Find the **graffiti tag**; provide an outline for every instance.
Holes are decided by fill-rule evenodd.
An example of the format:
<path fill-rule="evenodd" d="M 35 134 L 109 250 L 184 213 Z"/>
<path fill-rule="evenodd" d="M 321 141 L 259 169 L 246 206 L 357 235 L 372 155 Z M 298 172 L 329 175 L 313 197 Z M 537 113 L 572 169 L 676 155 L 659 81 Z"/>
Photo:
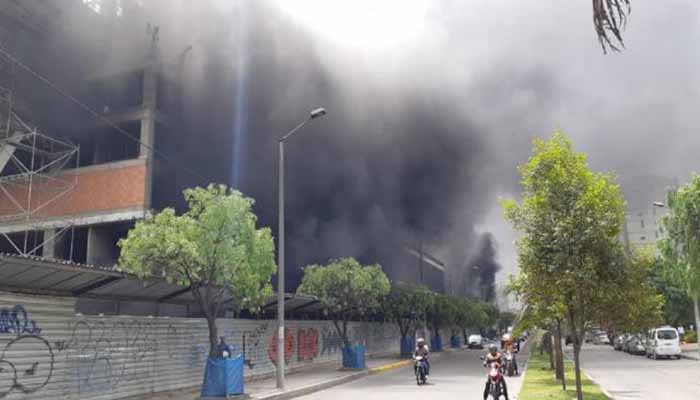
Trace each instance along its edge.
<path fill-rule="evenodd" d="M 31 319 L 29 314 L 22 305 L 15 305 L 12 310 L 4 309 L 0 310 L 0 333 L 6 334 L 11 333 L 18 336 L 23 335 L 38 335 L 42 330 L 37 326 L 36 322 Z"/>

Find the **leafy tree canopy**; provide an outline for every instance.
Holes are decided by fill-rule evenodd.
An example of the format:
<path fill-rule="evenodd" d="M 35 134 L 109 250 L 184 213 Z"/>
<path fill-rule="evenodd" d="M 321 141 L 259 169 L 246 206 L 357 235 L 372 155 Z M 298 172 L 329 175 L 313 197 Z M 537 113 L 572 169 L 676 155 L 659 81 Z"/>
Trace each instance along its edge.
<path fill-rule="evenodd" d="M 344 258 L 332 261 L 327 265 L 311 265 L 304 268 L 304 273 L 301 284 L 296 291 L 300 294 L 315 296 L 321 302 L 327 315 L 332 318 L 339 334 L 343 339 L 345 344 L 349 345 L 347 323 L 352 319 L 379 310 L 383 299 L 390 292 L 390 283 L 379 264 L 364 266 L 352 258 Z"/>
<path fill-rule="evenodd" d="M 415 287 L 406 285 L 401 285 L 392 289 L 390 293 L 384 300 L 382 310 L 391 320 L 396 322 L 399 327 L 402 337 L 408 336 L 413 330 L 417 328 L 417 324 L 425 320 L 427 309 L 431 307 L 433 299 L 431 292 L 426 288 L 422 286 Z"/>
<path fill-rule="evenodd" d="M 222 185 L 211 185 L 206 188 L 199 187 L 185 190 L 184 196 L 189 206 L 188 211 L 178 216 L 172 208 L 168 208 L 137 223 L 124 239 L 119 240 L 120 252 L 119 269 L 145 279 L 156 277 L 165 278 L 169 283 L 190 287 L 209 323 L 211 351 L 213 355 L 217 339 L 215 319 L 219 313 L 224 295 L 228 290 L 238 306 L 255 309 L 272 295 L 270 279 L 276 268 L 274 260 L 274 244 L 269 228 L 256 228 L 257 219 L 252 210 L 253 200 Z"/>

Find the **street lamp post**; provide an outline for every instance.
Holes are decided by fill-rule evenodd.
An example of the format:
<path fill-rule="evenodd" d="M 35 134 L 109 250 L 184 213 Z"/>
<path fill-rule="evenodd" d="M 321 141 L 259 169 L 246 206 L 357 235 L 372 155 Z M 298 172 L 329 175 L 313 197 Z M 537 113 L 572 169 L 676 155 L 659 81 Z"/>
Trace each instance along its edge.
<path fill-rule="evenodd" d="M 285 314 L 285 248 L 284 241 L 285 237 L 284 210 L 284 142 L 311 120 L 324 116 L 327 111 L 323 108 L 318 108 L 311 111 L 307 118 L 286 134 L 278 139 L 279 152 L 278 203 L 279 210 L 278 223 L 278 234 L 279 238 L 278 245 L 278 284 L 277 291 L 278 313 L 277 364 L 277 388 L 285 390 L 285 366 L 284 362 L 285 342 L 284 322 Z"/>

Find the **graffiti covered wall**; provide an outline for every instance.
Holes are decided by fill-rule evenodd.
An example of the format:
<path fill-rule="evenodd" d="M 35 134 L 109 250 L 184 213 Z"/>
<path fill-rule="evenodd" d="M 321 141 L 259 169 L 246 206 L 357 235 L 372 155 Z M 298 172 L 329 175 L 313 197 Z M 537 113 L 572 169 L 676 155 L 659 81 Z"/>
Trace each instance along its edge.
<path fill-rule="evenodd" d="M 86 316 L 75 314 L 75 299 L 18 295 L 0 292 L 0 400 L 31 399 L 93 399 L 108 400 L 148 393 L 190 387 L 200 384 L 208 350 L 208 333 L 204 319 L 156 317 Z M 249 377 L 273 374 L 278 354 L 276 321 L 267 321 L 221 319 L 218 324 L 220 334 L 235 351 L 245 355 L 245 374 Z M 285 336 L 284 358 L 288 368 L 293 369 L 324 362 L 340 361 L 342 342 L 330 321 L 288 321 Z M 399 333 L 393 324 L 363 323 L 350 324 L 350 337 L 353 342 L 366 344 L 368 353 L 399 352 Z"/>

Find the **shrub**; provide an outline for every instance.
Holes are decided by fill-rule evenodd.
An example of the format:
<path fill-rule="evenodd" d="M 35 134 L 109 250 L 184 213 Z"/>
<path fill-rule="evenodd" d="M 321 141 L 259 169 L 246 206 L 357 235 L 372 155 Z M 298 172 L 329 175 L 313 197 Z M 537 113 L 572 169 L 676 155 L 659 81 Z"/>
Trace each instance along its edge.
<path fill-rule="evenodd" d="M 689 343 L 697 343 L 697 333 L 694 331 L 688 331 L 690 332 L 686 332 L 683 337 L 684 342 Z"/>

